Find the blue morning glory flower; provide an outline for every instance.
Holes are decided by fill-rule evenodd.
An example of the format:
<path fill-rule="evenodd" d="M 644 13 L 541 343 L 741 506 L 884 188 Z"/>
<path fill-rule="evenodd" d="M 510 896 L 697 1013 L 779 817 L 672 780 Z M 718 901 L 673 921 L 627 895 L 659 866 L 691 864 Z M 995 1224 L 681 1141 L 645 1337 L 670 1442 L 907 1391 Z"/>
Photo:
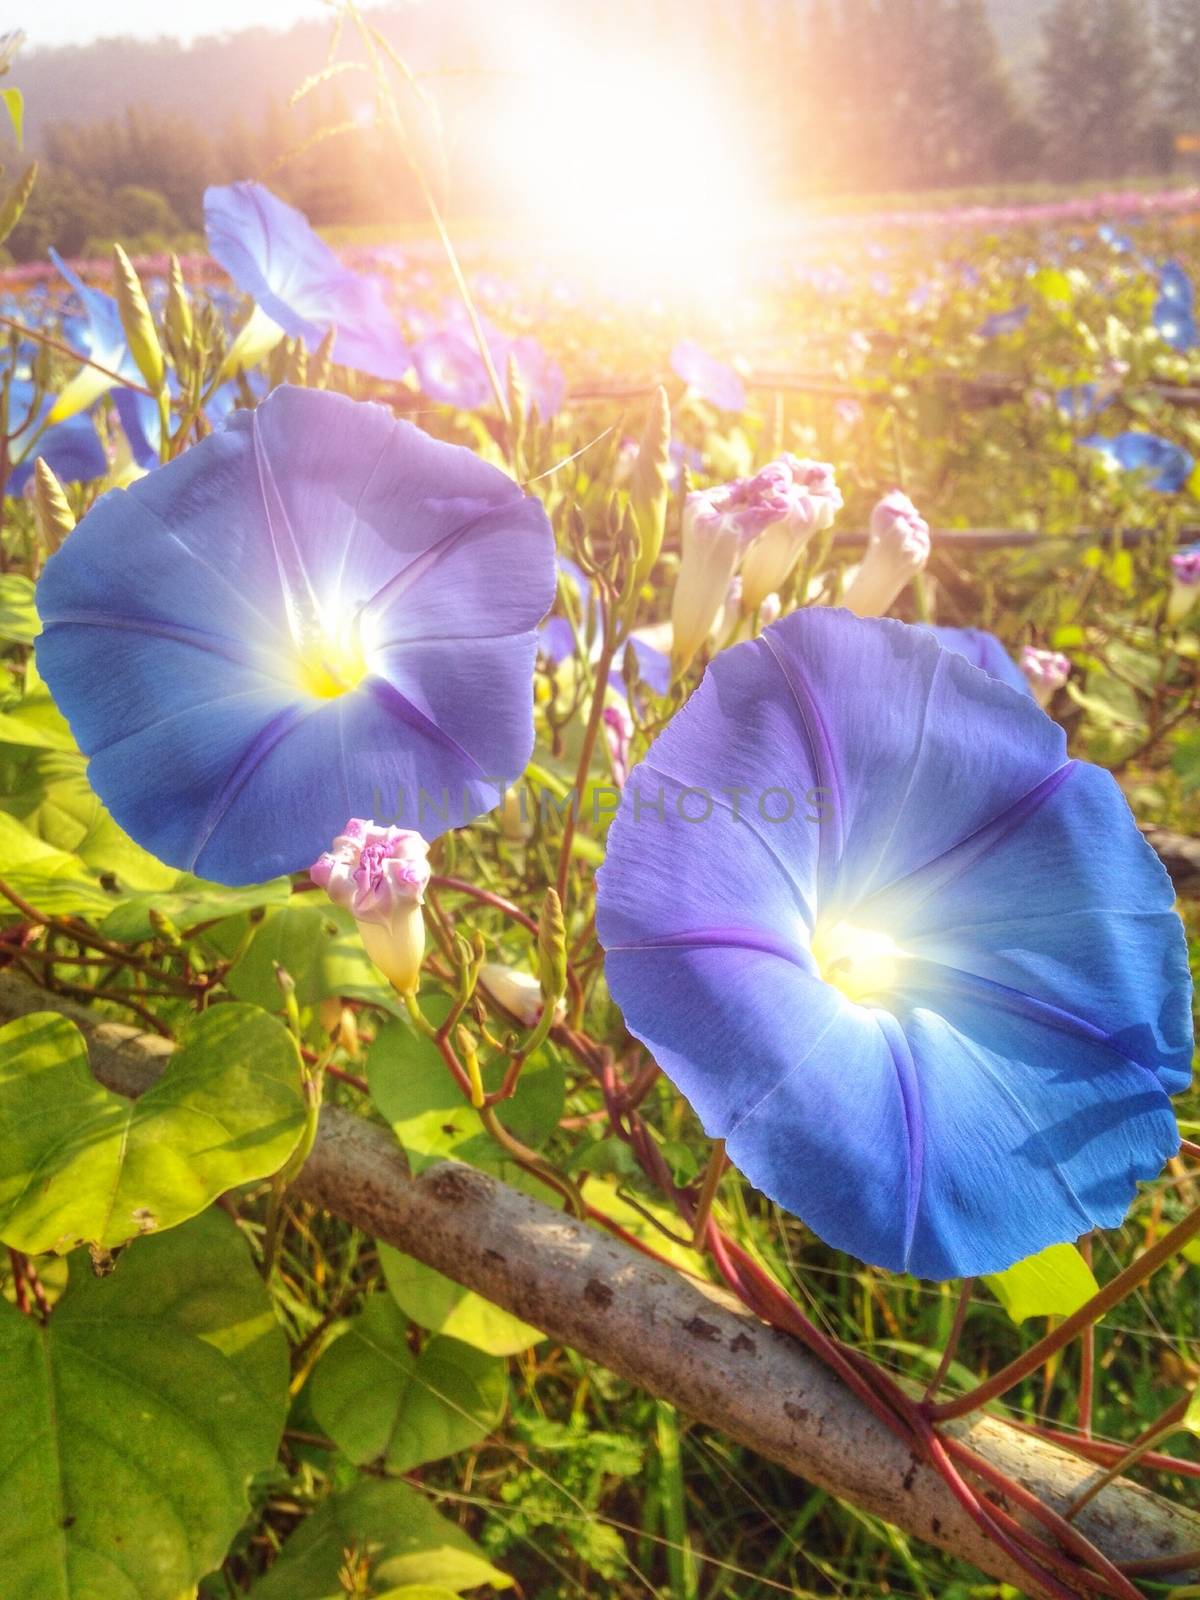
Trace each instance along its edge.
<path fill-rule="evenodd" d="M 1158 436 L 1132 429 L 1110 437 L 1094 435 L 1080 441 L 1084 447 L 1098 451 L 1112 470 L 1148 472 L 1149 487 L 1160 492 L 1175 493 L 1184 487 L 1192 474 L 1194 462 L 1190 454 L 1180 446 Z"/>
<path fill-rule="evenodd" d="M 8 478 L 8 493 L 20 494 L 31 476 L 37 459 L 43 458 L 63 483 L 84 482 L 104 477 L 110 464 L 90 413 L 78 413 L 37 433 L 52 409 L 52 397 L 45 397 L 34 415 L 35 387 L 29 380 L 15 379 L 10 383 L 9 402 L 10 424 L 23 423 L 9 441 L 9 452 L 14 464 Z"/>
<path fill-rule="evenodd" d="M 1026 698 L 940 646 L 925 629 L 814 607 L 717 656 L 698 689 L 629 777 L 599 877 L 597 924 L 610 990 L 627 1023 L 750 1181 L 833 1245 L 873 1264 L 935 1279 L 994 1272 L 1049 1245 L 1122 1221 L 1138 1180 L 1154 1177 L 1179 1143 L 1169 1098 L 1190 1084 L 1192 1036 L 1186 944 L 1168 879 L 1109 772 L 1068 758 L 1063 731 Z"/>
<path fill-rule="evenodd" d="M 1089 382 L 1057 389 L 1055 399 L 1059 412 L 1068 422 L 1086 422 L 1112 405 L 1113 395 L 1103 393 L 1095 382 Z"/>
<path fill-rule="evenodd" d="M 482 359 L 471 333 L 455 327 L 428 334 L 413 346 L 412 355 L 421 389 L 430 399 L 464 410 L 475 410 L 487 404 L 492 394 L 491 385 Z"/>
<path fill-rule="evenodd" d="M 89 408 L 105 393 L 114 388 L 118 380 L 100 371 L 100 367 L 131 383 L 142 385 L 143 380 L 128 346 L 116 300 L 102 291 L 88 287 L 54 249 L 49 253 L 59 271 L 71 286 L 83 309 L 84 317 L 69 319 L 64 331 L 80 354 L 99 366 L 85 366 L 60 391 L 50 412 L 52 423 L 62 422 Z"/>
<path fill-rule="evenodd" d="M 1000 337 L 1019 331 L 1023 326 L 1029 315 L 1030 308 L 1026 306 L 1017 306 L 1005 312 L 996 313 L 988 317 L 979 327 L 978 334 L 984 338 Z"/>
<path fill-rule="evenodd" d="M 1032 693 L 1024 673 L 998 638 L 991 633 L 981 629 L 931 625 L 930 630 L 943 647 L 957 653 L 992 677 L 1027 695 Z"/>
<path fill-rule="evenodd" d="M 1130 253 L 1134 248 L 1132 239 L 1127 235 L 1119 233 L 1109 224 L 1101 224 L 1096 231 L 1100 240 L 1116 253 Z"/>
<path fill-rule="evenodd" d="M 1195 292 L 1191 279 L 1183 267 L 1175 261 L 1167 261 L 1158 271 L 1159 293 L 1152 315 L 1152 324 L 1167 344 L 1180 353 L 1186 353 L 1195 347 L 1200 340 L 1195 317 Z"/>
<path fill-rule="evenodd" d="M 676 344 L 670 355 L 670 364 L 673 371 L 702 397 L 720 410 L 728 412 L 743 412 L 746 404 L 746 393 L 742 379 L 733 366 L 709 355 L 694 341 L 684 340 Z"/>
<path fill-rule="evenodd" d="M 336 331 L 332 357 L 336 363 L 386 380 L 401 380 L 411 365 L 410 355 L 387 304 L 383 281 L 348 270 L 313 230 L 305 217 L 258 183 L 246 181 L 206 190 L 204 201 L 206 233 L 211 254 L 238 286 L 283 333 L 302 339 L 311 351 L 316 348 L 332 326 Z"/>
<path fill-rule="evenodd" d="M 334 394 L 283 387 L 166 466 L 100 500 L 48 562 L 38 586 L 38 665 L 89 762 L 90 782 L 121 826 L 164 861 L 222 883 L 249 883 L 309 866 L 352 815 L 368 815 L 417 829 L 429 838 L 492 807 L 500 784 L 521 773 L 532 748 L 532 675 L 537 625 L 553 599 L 553 540 L 541 503 L 466 450 L 434 440 L 381 407 Z"/>

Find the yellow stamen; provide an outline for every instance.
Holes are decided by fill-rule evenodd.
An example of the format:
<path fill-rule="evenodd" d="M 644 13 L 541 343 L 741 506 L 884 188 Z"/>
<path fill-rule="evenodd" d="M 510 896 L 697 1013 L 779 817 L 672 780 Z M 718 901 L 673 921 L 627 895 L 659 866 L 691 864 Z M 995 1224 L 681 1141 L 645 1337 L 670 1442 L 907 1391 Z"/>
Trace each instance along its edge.
<path fill-rule="evenodd" d="M 846 922 L 839 922 L 825 929 L 818 926 L 813 935 L 811 951 L 822 979 L 856 1002 L 879 995 L 894 986 L 899 973 L 901 950 L 889 935 Z"/>
<path fill-rule="evenodd" d="M 334 638 L 323 632 L 312 637 L 298 654 L 296 665 L 301 688 L 308 694 L 320 699 L 334 699 L 352 690 L 368 675 L 369 670 L 357 628 L 352 622 Z"/>

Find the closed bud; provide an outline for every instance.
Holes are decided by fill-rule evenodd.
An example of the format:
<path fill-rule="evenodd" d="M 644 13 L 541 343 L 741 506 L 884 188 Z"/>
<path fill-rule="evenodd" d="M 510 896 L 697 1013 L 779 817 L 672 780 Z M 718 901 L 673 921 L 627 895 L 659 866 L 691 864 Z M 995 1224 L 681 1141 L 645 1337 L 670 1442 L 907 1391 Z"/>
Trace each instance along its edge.
<path fill-rule="evenodd" d="M 907 496 L 897 489 L 882 498 L 872 512 L 867 553 L 843 596 L 843 605 L 860 617 L 882 616 L 888 611 L 906 585 L 922 571 L 929 557 L 931 545 L 928 525 Z"/>
<path fill-rule="evenodd" d="M 323 336 L 309 363 L 308 376 L 308 386 L 312 388 L 324 389 L 328 387 L 332 371 L 332 354 L 337 330 L 331 326 Z"/>
<path fill-rule="evenodd" d="M 528 1028 L 534 1027 L 542 1015 L 543 1003 L 542 987 L 537 978 L 527 971 L 507 967 L 499 963 L 485 963 L 480 970 L 479 979 L 481 986 L 494 1001 Z M 560 1000 L 555 1003 L 554 1017 L 557 1022 L 564 1013 L 564 1003 Z"/>
<path fill-rule="evenodd" d="M 533 831 L 533 823 L 529 813 L 526 788 L 522 785 L 516 785 L 506 790 L 500 812 L 500 830 L 504 838 L 511 843 L 518 844 L 528 841 Z"/>
<path fill-rule="evenodd" d="M 75 526 L 75 518 L 60 482 L 44 458 L 40 457 L 35 461 L 32 498 L 36 524 L 43 547 L 50 554 L 57 550 Z"/>
<path fill-rule="evenodd" d="M 430 877 L 427 842 L 415 831 L 380 826 L 364 819 L 351 819 L 333 845 L 310 869 L 310 877 L 354 917 L 367 954 L 401 995 L 414 995 L 418 988 L 425 941 L 422 899 Z"/>
<path fill-rule="evenodd" d="M 1068 658 L 1061 653 L 1024 646 L 1021 652 L 1020 665 L 1038 704 L 1043 708 L 1047 707 L 1056 691 L 1065 685 L 1071 673 L 1071 664 Z"/>
<path fill-rule="evenodd" d="M 1170 559 L 1171 575 L 1171 589 L 1167 609 L 1167 620 L 1169 624 L 1176 625 L 1184 621 L 1200 599 L 1200 545 L 1173 554 Z"/>
<path fill-rule="evenodd" d="M 130 351 L 139 370 L 151 391 L 157 395 L 163 390 L 166 378 L 165 360 L 153 318 L 140 281 L 126 253 L 118 243 L 113 245 L 114 280 L 120 317 Z"/>
<path fill-rule="evenodd" d="M 538 939 L 539 965 L 542 995 L 550 1003 L 556 1002 L 565 992 L 567 981 L 567 959 L 565 926 L 560 899 L 555 890 L 551 888 L 546 891 L 538 921 Z"/>
<path fill-rule="evenodd" d="M 184 282 L 181 266 L 177 256 L 172 253 L 170 260 L 165 320 L 168 333 L 180 352 L 189 352 L 193 342 L 195 327 L 191 304 Z"/>
<path fill-rule="evenodd" d="M 635 574 L 639 582 L 646 579 L 657 561 L 662 546 L 670 494 L 670 441 L 671 419 L 666 390 L 660 385 L 653 396 L 645 425 L 629 473 L 630 504 L 638 534 L 639 550 Z"/>
<path fill-rule="evenodd" d="M 33 192 L 38 170 L 38 164 L 35 160 L 29 166 L 21 178 L 14 183 L 0 201 L 0 245 L 17 226 Z"/>

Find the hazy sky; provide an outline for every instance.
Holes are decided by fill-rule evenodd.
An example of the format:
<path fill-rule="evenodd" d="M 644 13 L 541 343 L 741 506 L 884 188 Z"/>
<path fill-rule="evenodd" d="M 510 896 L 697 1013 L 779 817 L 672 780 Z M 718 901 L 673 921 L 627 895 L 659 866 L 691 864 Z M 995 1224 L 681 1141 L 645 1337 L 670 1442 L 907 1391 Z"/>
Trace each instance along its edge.
<path fill-rule="evenodd" d="M 318 0 L 51 0 L 23 6 L 19 0 L 15 7 L 6 6 L 5 26 L 23 27 L 31 46 L 85 43 L 100 36 L 131 35 L 142 37 L 173 36 L 187 40 L 198 36 L 260 25 L 285 27 L 302 18 L 328 16 L 330 10 Z"/>

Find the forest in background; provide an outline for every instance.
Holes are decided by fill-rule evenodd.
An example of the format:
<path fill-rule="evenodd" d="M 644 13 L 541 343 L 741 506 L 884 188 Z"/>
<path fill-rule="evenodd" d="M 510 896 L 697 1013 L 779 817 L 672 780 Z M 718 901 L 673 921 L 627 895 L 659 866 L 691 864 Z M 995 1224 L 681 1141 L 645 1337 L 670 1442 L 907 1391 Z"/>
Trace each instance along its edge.
<path fill-rule="evenodd" d="M 959 188 L 1005 182 L 1112 180 L 1190 170 L 1178 136 L 1200 132 L 1200 0 L 910 0 L 753 0 L 697 6 L 690 0 L 578 0 L 569 9 L 572 49 L 634 59 L 709 96 L 716 121 L 755 156 L 765 193 L 780 207 L 825 195 Z M 34 198 L 8 246 L 15 260 L 41 259 L 51 243 L 68 254 L 85 253 L 119 235 L 149 250 L 199 231 L 204 186 L 250 176 L 263 178 L 322 225 L 405 224 L 423 215 L 415 184 L 375 138 L 370 74 L 349 67 L 292 104 L 293 92 L 323 66 L 329 27 L 318 22 L 194 42 L 113 40 L 22 55 L 17 76 L 28 106 L 27 143 L 42 165 Z M 489 127 L 521 99 L 537 102 L 542 31 L 560 24 L 563 12 L 494 5 L 491 0 L 443 0 L 436 6 L 383 6 L 371 14 L 417 75 L 410 125 L 438 177 L 446 210 L 459 221 L 494 220 L 504 207 L 503 190 L 485 161 Z M 612 116 L 630 116 L 618 69 L 613 78 Z"/>

